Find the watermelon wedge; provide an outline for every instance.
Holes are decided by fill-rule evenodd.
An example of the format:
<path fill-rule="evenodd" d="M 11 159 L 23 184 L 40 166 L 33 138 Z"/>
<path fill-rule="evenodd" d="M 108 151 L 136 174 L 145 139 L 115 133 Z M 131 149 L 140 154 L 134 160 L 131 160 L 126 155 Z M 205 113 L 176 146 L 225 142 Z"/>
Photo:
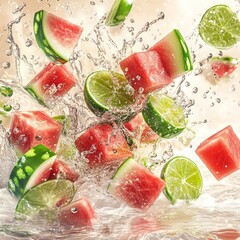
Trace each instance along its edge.
<path fill-rule="evenodd" d="M 231 126 L 228 126 L 208 138 L 201 143 L 196 150 L 197 155 L 198 155 L 208 168 L 217 180 L 220 180 L 226 177 L 232 173 L 240 169 L 240 140 L 237 136 L 233 130 Z"/>
<path fill-rule="evenodd" d="M 167 85 L 171 83 L 173 80 L 167 73 L 164 68 L 160 57 L 157 52 L 153 51 L 147 52 L 135 53 L 120 62 L 120 66 L 130 84 L 135 90 L 138 93 L 142 93 L 146 94 L 162 88 Z"/>
<path fill-rule="evenodd" d="M 20 112 L 15 112 L 11 120 L 10 127 L 10 140 L 14 146 L 18 154 L 21 155 L 23 154 L 33 147 L 39 144 L 42 144 L 47 147 L 53 151 L 55 151 L 57 146 L 58 141 L 63 127 L 59 124 L 43 111 L 18 111 Z"/>
<path fill-rule="evenodd" d="M 76 139 L 75 145 L 79 152 L 84 155 L 84 156 L 88 161 L 89 166 L 93 167 L 94 166 L 101 166 L 107 164 L 113 164 L 114 162 L 118 162 L 132 156 L 132 152 L 131 152 L 126 140 L 121 133 L 119 129 L 114 129 L 111 125 L 104 123 L 105 124 L 100 124 L 93 126 L 85 131 L 85 132 Z"/>
<path fill-rule="evenodd" d="M 133 159 L 129 158 L 121 165 L 115 174 L 108 188 L 108 192 L 112 194 L 116 198 L 121 200 L 131 207 L 139 209 L 146 210 L 152 205 L 159 196 L 165 186 L 165 182 L 160 178 L 156 176 L 147 169 L 138 163 Z"/>
<path fill-rule="evenodd" d="M 179 30 L 175 29 L 174 29 L 162 39 L 149 49 L 149 51 L 155 51 L 158 53 L 161 60 L 163 66 L 169 76 L 174 79 L 187 72 L 192 70 L 193 66 L 190 52 L 186 43 L 184 39 Z"/>
<path fill-rule="evenodd" d="M 20 197 L 28 190 L 34 186 L 39 184 L 42 182 L 47 180 L 51 172 L 52 166 L 56 157 L 56 154 L 46 147 L 40 144 L 31 149 L 27 152 L 21 157 L 20 157 L 18 161 L 12 170 L 9 180 L 8 188 L 11 193 L 16 196 Z"/>
<path fill-rule="evenodd" d="M 63 207 L 58 210 L 58 215 L 57 213 L 59 223 L 62 225 L 72 227 L 91 227 L 95 218 L 95 212 L 93 208 L 88 199 L 84 197 L 78 200 L 71 202 L 70 204 Z"/>
<path fill-rule="evenodd" d="M 40 48 L 41 48 L 48 58 L 57 63 L 64 63 L 68 61 L 72 53 L 78 42 L 80 37 L 83 30 L 81 27 L 67 21 L 53 14 L 43 10 L 39 10 L 41 11 L 36 12 L 34 16 L 34 32 L 36 40 Z"/>
<path fill-rule="evenodd" d="M 61 97 L 67 93 L 72 87 L 74 87 L 77 82 L 75 78 L 68 70 L 64 65 L 58 65 L 53 62 L 51 62 L 39 73 L 26 85 L 25 89 L 32 95 L 41 103 L 47 105 L 47 103 L 49 99 L 51 100 L 55 97 Z"/>
<path fill-rule="evenodd" d="M 56 159 L 53 164 L 52 167 L 52 169 L 49 177 L 48 180 L 57 179 L 65 179 L 69 180 L 73 182 L 77 181 L 79 174 L 68 166 L 65 162 L 58 159 Z"/>
<path fill-rule="evenodd" d="M 223 77 L 228 76 L 234 72 L 237 68 L 238 61 L 236 58 L 228 57 L 213 57 L 215 58 L 211 58 L 210 61 L 211 67 L 214 73 L 219 77 Z"/>
<path fill-rule="evenodd" d="M 124 126 L 131 134 L 132 132 L 133 140 L 138 139 L 143 143 L 148 143 L 156 141 L 158 138 L 159 140 L 159 135 L 154 132 L 145 121 L 142 115 L 142 113 L 138 113 L 137 115 L 128 122 L 126 122 L 125 121 Z"/>

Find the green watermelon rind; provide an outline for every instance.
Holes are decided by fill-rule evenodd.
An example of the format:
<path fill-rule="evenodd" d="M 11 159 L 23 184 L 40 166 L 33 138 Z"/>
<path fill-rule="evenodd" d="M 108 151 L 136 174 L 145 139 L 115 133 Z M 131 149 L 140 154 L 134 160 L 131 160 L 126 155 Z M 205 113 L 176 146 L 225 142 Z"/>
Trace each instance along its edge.
<path fill-rule="evenodd" d="M 130 12 L 132 8 L 132 2 L 134 1 L 122 0 L 116 0 L 112 6 L 112 7 L 106 19 L 105 24 L 108 26 L 116 26 L 124 22 L 126 18 Z"/>
<path fill-rule="evenodd" d="M 229 57 L 212 57 L 210 60 L 211 63 L 218 62 L 223 62 L 221 63 L 232 65 L 236 65 L 238 63 L 238 59 L 237 58 Z"/>
<path fill-rule="evenodd" d="M 48 39 L 51 36 L 47 36 L 45 28 L 47 27 L 45 22 L 45 18 L 46 20 L 48 14 L 46 11 L 43 10 L 37 11 L 34 16 L 34 32 L 36 40 L 40 48 L 41 48 L 48 58 L 55 62 L 65 64 L 69 59 L 65 57 L 54 48 L 54 46 L 51 46 L 51 45 Z"/>
<path fill-rule="evenodd" d="M 179 30 L 175 29 L 173 30 L 179 42 L 179 48 L 182 54 L 182 58 L 183 68 L 184 72 L 187 72 L 192 70 L 193 69 L 193 65 L 190 52 L 185 40 L 184 39 L 182 35 Z"/>
<path fill-rule="evenodd" d="M 41 96 L 41 94 L 37 93 L 36 89 L 31 88 L 33 87 L 26 86 L 25 89 L 30 95 L 34 98 L 42 105 L 46 107 L 47 107 L 47 106 L 44 101 L 44 100 Z"/>
<path fill-rule="evenodd" d="M 132 158 L 129 158 L 125 160 L 119 167 L 112 178 L 112 180 L 110 184 L 108 186 L 107 191 L 112 194 L 114 195 L 115 190 L 114 192 L 116 186 L 118 185 L 118 181 L 122 179 L 122 178 L 126 176 L 129 171 L 130 170 L 131 170 L 134 165 L 137 164 Z"/>
<path fill-rule="evenodd" d="M 34 182 L 39 176 L 42 172 L 52 165 L 56 157 L 56 154 L 42 144 L 39 144 L 27 152 L 21 157 L 19 159 L 15 166 L 13 168 L 10 175 L 8 183 L 8 188 L 11 193 L 17 197 L 21 197 L 26 191 L 34 185 Z"/>

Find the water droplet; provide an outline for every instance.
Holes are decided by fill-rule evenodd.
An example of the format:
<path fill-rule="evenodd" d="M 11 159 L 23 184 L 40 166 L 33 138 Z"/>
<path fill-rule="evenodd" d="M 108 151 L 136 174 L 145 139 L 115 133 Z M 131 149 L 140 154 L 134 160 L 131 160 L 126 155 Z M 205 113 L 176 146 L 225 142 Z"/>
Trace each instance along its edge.
<path fill-rule="evenodd" d="M 215 104 L 212 102 L 210 105 L 210 107 L 213 107 Z"/>
<path fill-rule="evenodd" d="M 36 135 L 35 138 L 37 141 L 41 141 L 42 139 L 43 138 L 39 135 Z"/>
<path fill-rule="evenodd" d="M 218 97 L 216 100 L 217 103 L 220 103 L 221 101 L 220 97 L 219 99 Z"/>
<path fill-rule="evenodd" d="M 13 95 L 13 91 L 10 87 L 2 86 L 0 88 L 0 92 L 3 96 L 7 97 L 11 97 Z"/>
<path fill-rule="evenodd" d="M 18 103 L 16 103 L 13 107 L 14 110 L 19 110 L 20 108 L 20 104 Z"/>
<path fill-rule="evenodd" d="M 203 72 L 202 68 L 199 67 L 195 69 L 194 74 L 195 76 L 199 75 Z"/>
<path fill-rule="evenodd" d="M 27 39 L 26 43 L 25 41 L 25 46 L 28 47 L 30 47 L 33 43 L 31 39 Z"/>
<path fill-rule="evenodd" d="M 186 88 L 187 87 L 190 86 L 190 82 L 188 81 L 186 82 L 185 83 Z"/>
<path fill-rule="evenodd" d="M 159 19 L 164 19 L 165 17 L 165 16 L 164 12 L 160 12 L 158 15 L 158 19 L 161 20 Z"/>
<path fill-rule="evenodd" d="M 9 48 L 7 51 L 6 49 L 6 54 L 7 56 L 11 56 L 12 54 L 12 52 Z"/>
<path fill-rule="evenodd" d="M 71 212 L 75 214 L 79 211 L 78 210 L 76 207 L 72 207 L 74 208 L 71 208 Z"/>
<path fill-rule="evenodd" d="M 131 21 L 129 22 L 134 23 L 135 22 L 133 18 L 129 20 Z"/>
<path fill-rule="evenodd" d="M 117 149 L 113 149 L 113 153 L 116 154 L 118 153 Z"/>
<path fill-rule="evenodd" d="M 235 91 L 236 89 L 235 85 L 232 85 L 231 90 L 231 91 Z"/>
<path fill-rule="evenodd" d="M 95 2 L 94 1 L 90 1 L 90 3 L 91 5 L 95 5 Z"/>
<path fill-rule="evenodd" d="M 197 93 L 198 92 L 198 88 L 196 87 L 194 87 L 192 91 L 193 93 Z"/>
<path fill-rule="evenodd" d="M 11 65 L 10 62 L 4 62 L 2 65 L 3 68 L 6 69 L 10 68 Z"/>
<path fill-rule="evenodd" d="M 10 104 L 6 104 L 3 106 L 3 110 L 7 112 L 11 111 L 12 110 L 12 106 Z"/>

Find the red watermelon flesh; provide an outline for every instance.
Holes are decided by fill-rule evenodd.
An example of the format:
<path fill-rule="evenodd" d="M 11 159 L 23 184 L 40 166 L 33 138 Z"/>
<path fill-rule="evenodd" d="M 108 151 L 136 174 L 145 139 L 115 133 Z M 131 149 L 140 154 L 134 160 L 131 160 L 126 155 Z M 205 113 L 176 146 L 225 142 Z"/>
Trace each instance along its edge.
<path fill-rule="evenodd" d="M 156 176 L 147 169 L 141 165 L 131 158 L 129 158 L 120 166 L 118 170 L 114 176 L 110 185 L 109 186 L 108 191 L 116 198 L 121 200 L 131 207 L 146 210 L 154 203 L 159 196 L 165 186 L 165 182 L 160 178 Z"/>
<path fill-rule="evenodd" d="M 140 138 L 140 142 L 145 143 L 156 141 L 159 137 L 149 126 L 145 121 L 141 113 L 138 113 L 137 115 L 128 122 L 124 123 L 125 128 L 129 131 L 133 133 L 133 138 L 137 138 L 138 139 L 139 134 L 141 135 Z"/>
<path fill-rule="evenodd" d="M 196 150 L 196 152 L 217 180 L 220 180 L 234 172 L 240 168 L 240 140 L 234 132 L 231 126 L 228 126 L 211 136 L 201 143 Z"/>
<path fill-rule="evenodd" d="M 26 89 L 31 91 L 41 102 L 44 102 L 50 97 L 62 96 L 68 92 L 77 82 L 75 78 L 68 70 L 64 65 L 58 65 L 52 62 L 51 62 L 38 74 L 27 84 Z"/>
<path fill-rule="evenodd" d="M 75 144 L 78 151 L 84 155 L 88 160 L 89 165 L 91 166 L 104 165 L 102 164 L 112 163 L 115 161 L 123 160 L 133 155 L 125 139 L 118 129 L 113 128 L 110 124 L 100 124 L 92 127 L 88 129 L 81 135 L 76 139 Z"/>
<path fill-rule="evenodd" d="M 88 199 L 84 197 L 80 199 L 70 203 L 70 204 L 63 207 L 58 210 L 58 220 L 60 224 L 65 226 L 82 227 L 91 227 L 95 218 L 95 212 L 93 208 Z"/>
<path fill-rule="evenodd" d="M 50 175 L 48 179 L 50 180 L 52 179 L 56 179 L 61 178 L 69 180 L 73 182 L 77 181 L 79 176 L 80 175 L 69 166 L 65 162 L 58 159 L 56 159 L 53 164 L 52 167 L 52 169 Z"/>
<path fill-rule="evenodd" d="M 149 49 L 149 51 L 156 51 L 161 59 L 162 64 L 167 73 L 170 77 L 174 79 L 187 72 L 193 69 L 193 67 L 190 52 L 186 43 L 183 37 L 180 32 L 176 29 L 175 29 L 169 33 L 162 39 Z"/>
<path fill-rule="evenodd" d="M 83 30 L 81 27 L 74 24 L 53 14 L 45 12 L 45 23 L 47 27 L 48 25 L 48 30 L 46 31 L 50 31 L 61 44 L 62 46 L 71 48 L 74 45 L 76 45 Z"/>
<path fill-rule="evenodd" d="M 219 60 L 214 60 L 216 61 L 211 61 L 211 65 L 212 69 L 217 75 L 217 76 L 222 77 L 232 74 L 236 69 L 237 67 L 236 63 L 226 62 Z"/>
<path fill-rule="evenodd" d="M 162 62 L 158 54 L 154 51 L 150 51 L 148 52 L 135 53 L 120 62 L 120 66 L 126 77 L 131 85 L 137 93 L 142 93 L 146 94 L 162 88 L 170 83 L 174 80 L 168 75 L 163 67 Z"/>
<path fill-rule="evenodd" d="M 23 112 L 19 111 L 14 114 L 11 121 L 10 128 L 10 139 L 18 153 L 18 154 L 22 155 L 30 149 L 35 146 L 41 144 L 55 152 L 57 145 L 63 127 L 59 124 L 43 111 L 29 111 Z"/>

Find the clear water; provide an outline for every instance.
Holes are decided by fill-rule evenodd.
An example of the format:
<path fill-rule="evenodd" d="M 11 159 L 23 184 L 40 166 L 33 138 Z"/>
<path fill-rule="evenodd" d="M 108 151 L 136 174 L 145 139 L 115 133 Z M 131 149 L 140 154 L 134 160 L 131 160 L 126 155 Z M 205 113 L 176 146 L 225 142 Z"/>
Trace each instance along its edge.
<path fill-rule="evenodd" d="M 173 207 L 162 194 L 151 209 L 147 212 L 141 212 L 130 208 L 118 202 L 106 193 L 105 189 L 109 181 L 109 177 L 115 169 L 105 169 L 97 173 L 88 171 L 84 164 L 71 162 L 80 172 L 81 179 L 76 197 L 87 196 L 93 204 L 98 217 L 91 231 L 83 229 L 65 229 L 56 224 L 50 225 L 42 220 L 22 222 L 15 219 L 14 214 L 16 200 L 7 192 L 6 187 L 9 173 L 17 158 L 8 141 L 7 124 L 3 123 L 0 129 L 0 239 L 134 239 L 217 239 L 220 235 L 240 237 L 240 200 L 240 178 L 239 171 L 221 181 L 215 180 L 194 152 L 199 143 L 210 135 L 226 126 L 231 124 L 239 137 L 240 135 L 239 121 L 240 113 L 240 94 L 239 69 L 228 79 L 217 79 L 209 69 L 208 60 L 211 56 L 226 55 L 240 58 L 239 45 L 227 51 L 219 51 L 205 45 L 197 35 L 197 25 L 202 15 L 208 7 L 218 3 L 228 4 L 236 10 L 240 9 L 238 1 L 231 0 L 207 1 L 198 2 L 189 0 L 182 1 L 178 0 L 161 1 L 157 0 L 149 0 L 136 1 L 134 7 L 125 24 L 114 28 L 108 28 L 104 26 L 105 15 L 110 5 L 109 1 L 101 0 L 89 1 L 85 0 L 79 1 L 48 1 L 17 0 L 0 2 L 0 11 L 3 20 L 0 24 L 1 57 L 0 62 L 0 86 L 10 86 L 15 93 L 6 102 L 13 107 L 10 114 L 17 110 L 44 109 L 26 93 L 22 86 L 29 82 L 48 62 L 48 61 L 35 42 L 32 27 L 33 12 L 43 9 L 61 16 L 84 27 L 84 31 L 80 41 L 73 54 L 70 62 L 66 64 L 79 80 L 77 87 L 61 100 L 57 106 L 44 110 L 53 116 L 65 113 L 70 115 L 73 123 L 66 137 L 62 138 L 61 142 L 71 148 L 74 138 L 90 125 L 99 121 L 87 108 L 84 102 L 82 93 L 84 80 L 89 73 L 101 69 L 109 69 L 120 71 L 118 61 L 134 52 L 146 50 L 174 28 L 178 28 L 186 38 L 194 59 L 194 70 L 185 76 L 176 80 L 168 87 L 164 91 L 177 99 L 185 109 L 189 121 L 188 128 L 178 137 L 171 140 L 158 141 L 155 145 L 140 145 L 135 154 L 136 158 L 140 157 L 147 157 L 150 163 L 158 163 L 153 170 L 158 174 L 163 164 L 172 156 L 181 155 L 188 157 L 195 161 L 201 170 L 204 181 L 203 192 L 199 199 L 191 203 L 179 202 Z M 66 158 L 70 158 L 76 155 L 66 156 L 60 148 L 59 152 Z M 0 99 L 1 103 L 7 98 Z"/>

